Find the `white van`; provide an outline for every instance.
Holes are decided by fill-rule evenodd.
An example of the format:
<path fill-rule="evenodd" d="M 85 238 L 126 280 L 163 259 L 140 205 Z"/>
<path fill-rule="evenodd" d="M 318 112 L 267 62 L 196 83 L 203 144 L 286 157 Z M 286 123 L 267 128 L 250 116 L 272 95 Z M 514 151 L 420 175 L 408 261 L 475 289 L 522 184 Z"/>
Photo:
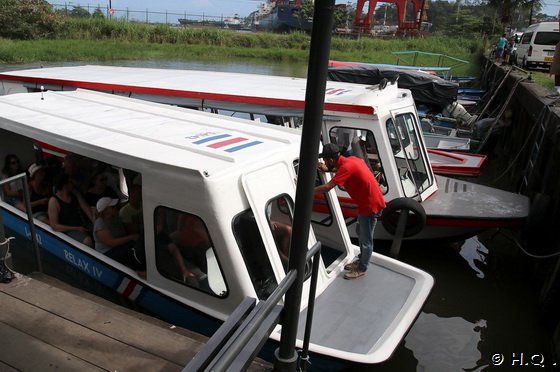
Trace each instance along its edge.
<path fill-rule="evenodd" d="M 534 67 L 550 67 L 554 55 L 556 44 L 560 41 L 559 22 L 543 22 L 528 26 L 521 37 L 521 41 L 517 44 L 516 57 L 515 63 L 525 68 Z"/>

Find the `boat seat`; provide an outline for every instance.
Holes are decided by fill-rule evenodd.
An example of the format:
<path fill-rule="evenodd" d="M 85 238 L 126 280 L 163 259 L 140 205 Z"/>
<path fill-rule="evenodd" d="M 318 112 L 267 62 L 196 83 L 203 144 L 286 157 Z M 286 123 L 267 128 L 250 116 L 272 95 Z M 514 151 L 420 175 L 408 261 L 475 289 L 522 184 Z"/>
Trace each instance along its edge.
<path fill-rule="evenodd" d="M 372 166 L 371 163 L 367 157 L 366 153 L 362 147 L 360 143 L 361 142 L 360 137 L 355 137 L 352 141 L 351 146 L 354 157 L 355 156 L 362 159 L 366 164 L 372 173 L 376 173 Z"/>

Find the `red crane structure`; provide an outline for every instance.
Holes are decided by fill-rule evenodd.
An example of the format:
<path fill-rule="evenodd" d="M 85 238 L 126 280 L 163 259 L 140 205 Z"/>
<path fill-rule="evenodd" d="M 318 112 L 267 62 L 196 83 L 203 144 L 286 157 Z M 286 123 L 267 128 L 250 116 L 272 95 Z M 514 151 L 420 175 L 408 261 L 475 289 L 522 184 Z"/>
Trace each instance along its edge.
<path fill-rule="evenodd" d="M 394 3 L 397 5 L 398 19 L 398 27 L 399 31 L 419 29 L 424 16 L 424 0 L 385 0 L 386 3 Z M 361 33 L 369 33 L 372 27 L 374 11 L 378 1 L 376 0 L 357 0 L 356 10 L 354 24 L 354 32 Z M 412 2 L 413 10 L 414 20 L 410 21 L 405 21 L 406 11 L 406 6 L 408 1 Z M 363 17 L 363 9 L 366 2 L 369 2 L 368 7 L 367 14 Z"/>

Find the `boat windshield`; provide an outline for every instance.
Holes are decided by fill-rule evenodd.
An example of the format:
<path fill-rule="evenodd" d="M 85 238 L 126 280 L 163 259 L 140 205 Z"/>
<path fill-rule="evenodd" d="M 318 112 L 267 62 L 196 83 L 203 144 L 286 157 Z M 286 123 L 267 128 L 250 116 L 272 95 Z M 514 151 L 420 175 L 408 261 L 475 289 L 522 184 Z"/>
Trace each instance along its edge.
<path fill-rule="evenodd" d="M 413 114 L 409 113 L 404 113 L 389 119 L 386 124 L 387 131 L 403 188 L 406 197 L 413 197 L 418 195 L 427 189 L 431 183 L 425 158 L 421 150 L 423 148 L 420 141 L 416 123 Z"/>

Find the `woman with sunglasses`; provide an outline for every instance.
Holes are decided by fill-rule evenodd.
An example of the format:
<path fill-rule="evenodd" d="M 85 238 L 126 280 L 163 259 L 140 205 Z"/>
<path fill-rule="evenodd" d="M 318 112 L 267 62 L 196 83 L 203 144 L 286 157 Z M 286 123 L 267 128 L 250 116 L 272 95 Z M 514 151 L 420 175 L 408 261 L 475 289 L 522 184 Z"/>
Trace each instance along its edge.
<path fill-rule="evenodd" d="M 22 178 L 2 185 L 3 199 L 5 201 L 11 205 L 15 206 L 23 201 L 23 183 Z M 1 179 L 3 180 L 25 172 L 21 164 L 19 159 L 16 155 L 12 154 L 8 154 L 5 158 L 4 166 L 2 170 L 2 174 Z"/>

